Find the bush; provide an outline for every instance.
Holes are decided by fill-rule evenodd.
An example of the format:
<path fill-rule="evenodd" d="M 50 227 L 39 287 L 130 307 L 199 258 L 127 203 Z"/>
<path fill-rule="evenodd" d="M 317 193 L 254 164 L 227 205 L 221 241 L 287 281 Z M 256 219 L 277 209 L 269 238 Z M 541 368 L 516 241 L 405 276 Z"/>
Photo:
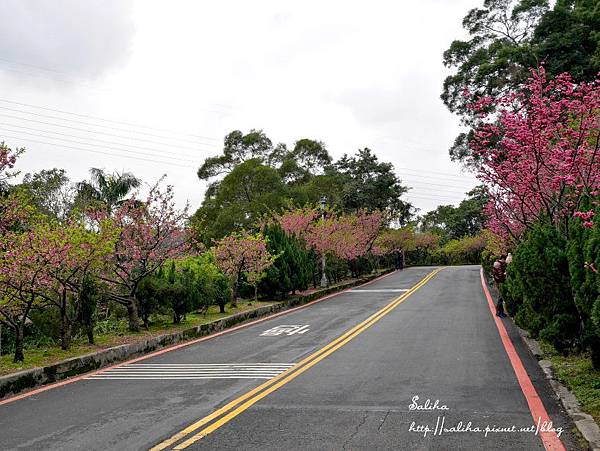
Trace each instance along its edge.
<path fill-rule="evenodd" d="M 264 227 L 263 234 L 266 238 L 269 254 L 277 256 L 273 264 L 266 271 L 266 275 L 259 285 L 259 291 L 268 296 L 278 296 L 283 298 L 289 293 L 295 294 L 296 291 L 304 290 L 309 286 L 314 268 L 314 259 L 301 241 L 295 236 L 286 234 L 278 223 Z"/>
<path fill-rule="evenodd" d="M 435 250 L 432 255 L 434 263 L 448 265 L 479 264 L 481 261 L 481 256 L 486 244 L 486 238 L 481 234 L 476 236 L 468 236 L 460 239 L 452 240 L 439 249 Z"/>
<path fill-rule="evenodd" d="M 149 319 L 151 314 L 158 312 L 161 308 L 164 310 L 163 300 L 161 297 L 162 276 L 154 275 L 145 277 L 140 283 L 136 295 L 139 307 L 139 313 L 144 325 L 146 329 L 149 327 Z"/>
<path fill-rule="evenodd" d="M 566 242 L 554 227 L 545 223 L 538 223 L 528 232 L 525 240 L 515 251 L 512 262 L 507 271 L 506 296 L 509 313 L 514 314 L 517 324 L 528 331 L 535 337 L 539 336 L 548 340 L 561 352 L 566 352 L 576 344 L 579 338 L 579 318 L 572 294 L 568 260 L 566 250 Z"/>
<path fill-rule="evenodd" d="M 218 305 L 222 314 L 224 313 L 226 303 L 231 300 L 232 292 L 229 280 L 220 270 L 216 265 L 213 253 L 207 252 L 199 256 L 187 257 L 176 261 L 177 270 L 183 273 L 187 272 L 191 278 L 189 280 L 189 287 L 194 286 L 197 291 L 197 298 L 192 308 L 206 313 L 210 305 Z"/>
<path fill-rule="evenodd" d="M 581 342 L 582 348 L 590 348 L 592 356 L 592 360 L 595 368 L 600 368 L 600 329 L 594 321 L 594 309 L 600 295 L 600 276 L 589 268 L 589 263 L 593 263 L 596 268 L 600 267 L 600 228 L 597 221 L 592 229 L 584 228 L 580 219 L 575 218 L 571 221 L 568 248 L 569 267 L 575 302 L 581 321 Z"/>

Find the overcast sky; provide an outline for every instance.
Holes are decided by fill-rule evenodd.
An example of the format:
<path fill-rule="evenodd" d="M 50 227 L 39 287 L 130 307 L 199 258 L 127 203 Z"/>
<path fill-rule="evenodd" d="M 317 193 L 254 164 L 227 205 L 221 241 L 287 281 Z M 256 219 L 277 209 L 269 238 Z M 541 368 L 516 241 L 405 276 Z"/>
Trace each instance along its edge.
<path fill-rule="evenodd" d="M 23 173 L 56 167 L 65 168 L 73 181 L 85 178 L 90 167 L 131 172 L 151 183 L 167 173 L 167 181 L 175 186 L 178 202 L 190 201 L 193 211 L 201 203 L 205 186 L 195 176 L 203 158 L 220 153 L 223 136 L 233 130 L 261 129 L 274 141 L 291 145 L 300 138 L 321 139 L 335 158 L 363 147 L 372 148 L 381 160 L 392 162 L 403 181 L 413 188 L 406 197 L 424 213 L 440 204 L 458 203 L 477 182 L 448 159 L 448 148 L 459 131 L 458 119 L 448 112 L 438 97 L 447 71 L 442 64 L 442 53 L 453 39 L 465 37 L 460 22 L 469 9 L 480 5 L 482 0 L 354 1 L 222 1 L 218 2 L 126 0 L 3 0 L 0 4 L 0 137 L 10 146 L 25 146 L 27 151 L 18 164 Z"/>

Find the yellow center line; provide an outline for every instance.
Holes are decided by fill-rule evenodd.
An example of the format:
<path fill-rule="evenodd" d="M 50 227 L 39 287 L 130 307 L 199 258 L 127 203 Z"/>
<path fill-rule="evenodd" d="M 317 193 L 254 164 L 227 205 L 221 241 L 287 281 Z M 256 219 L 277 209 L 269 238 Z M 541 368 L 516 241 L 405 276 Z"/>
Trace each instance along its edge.
<path fill-rule="evenodd" d="M 150 451 L 158 451 L 166 449 L 213 420 L 228 412 L 228 414 L 182 443 L 172 449 L 184 449 L 220 427 L 266 396 L 296 377 L 341 347 L 378 321 L 435 276 L 442 268 L 438 268 L 430 273 L 409 290 L 333 341 L 301 361 L 283 373 L 264 383 L 182 430 L 168 439 L 153 447 Z"/>

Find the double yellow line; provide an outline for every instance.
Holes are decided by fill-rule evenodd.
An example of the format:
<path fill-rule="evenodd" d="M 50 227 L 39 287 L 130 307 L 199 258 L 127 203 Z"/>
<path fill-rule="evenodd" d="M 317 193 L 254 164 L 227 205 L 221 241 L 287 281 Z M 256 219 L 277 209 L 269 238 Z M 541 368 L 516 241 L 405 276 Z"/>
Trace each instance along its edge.
<path fill-rule="evenodd" d="M 193 435 L 171 449 L 180 450 L 188 447 L 228 422 L 260 400 L 289 382 L 343 346 L 386 315 L 435 276 L 443 268 L 439 268 L 430 273 L 410 289 L 362 322 L 314 353 L 304 359 L 286 371 L 271 379 L 182 430 L 166 440 L 153 447 L 150 451 L 160 451 L 171 447 L 188 436 Z M 195 431 L 219 417 L 219 419 L 198 432 Z"/>

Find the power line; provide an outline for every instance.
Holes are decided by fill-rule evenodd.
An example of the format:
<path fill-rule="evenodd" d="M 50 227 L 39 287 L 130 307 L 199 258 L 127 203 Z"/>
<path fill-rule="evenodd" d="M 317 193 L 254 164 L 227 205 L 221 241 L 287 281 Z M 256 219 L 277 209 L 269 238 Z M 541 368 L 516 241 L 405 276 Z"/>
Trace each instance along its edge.
<path fill-rule="evenodd" d="M 0 102 L 54 112 L 55 113 L 66 114 L 78 117 L 96 120 L 122 125 L 130 126 L 152 130 L 156 130 L 177 135 L 189 136 L 194 138 L 218 142 L 220 139 L 205 136 L 181 132 L 173 130 L 145 125 L 122 121 L 118 121 L 95 116 L 71 112 L 64 110 L 57 109 L 19 102 L 9 100 L 0 98 Z M 146 134 L 150 136 L 167 138 L 168 139 L 181 139 L 179 138 L 167 137 L 159 135 L 155 135 L 144 132 L 132 130 L 122 130 L 124 129 L 112 128 L 123 131 L 132 131 L 135 133 Z M 40 115 L 39 113 L 29 112 L 25 112 L 18 110 L 12 110 L 29 114 Z M 97 124 L 84 123 L 84 124 L 110 128 L 113 127 L 104 126 Z M 62 120 L 75 122 L 73 119 L 59 118 Z M 45 117 L 55 118 L 53 116 L 42 116 Z M 183 140 L 186 141 L 191 142 L 193 141 Z"/>
<path fill-rule="evenodd" d="M 190 165 L 183 165 L 171 162 L 172 161 L 162 161 L 151 159 L 137 157 L 133 156 L 110 153 L 96 150 L 74 147 L 66 145 L 54 143 L 16 136 L 5 135 L 5 137 L 19 140 L 32 142 L 49 145 L 55 146 L 59 146 L 59 148 L 100 154 L 106 155 L 114 157 L 116 156 L 135 160 L 151 162 L 169 165 L 184 168 L 190 168 Z"/>
<path fill-rule="evenodd" d="M 420 195 L 412 196 L 409 194 L 406 195 L 410 198 L 417 198 L 431 200 L 438 201 L 451 202 L 449 201 L 455 202 L 456 198 L 453 197 L 437 196 L 435 194 L 429 195 Z"/>
<path fill-rule="evenodd" d="M 10 132 L 15 133 L 23 133 L 31 136 L 43 138 L 47 138 L 74 144 L 91 146 L 104 149 L 130 153 L 145 156 L 149 154 L 126 149 L 104 146 L 100 146 L 79 141 L 49 136 L 36 134 L 26 132 L 11 130 L 7 130 Z M 184 162 L 195 163 L 194 161 L 177 158 L 169 158 L 172 160 L 182 161 Z M 16 137 L 18 139 L 26 139 L 28 138 Z M 54 143 L 46 143 L 51 145 Z M 156 155 L 150 155 L 153 156 L 158 156 Z M 56 143 L 53 144 L 56 145 Z"/>
<path fill-rule="evenodd" d="M 95 134 L 93 133 L 137 141 L 150 142 L 150 143 L 169 146 L 169 144 L 152 141 L 131 138 L 99 132 L 77 128 L 75 127 L 63 126 L 59 124 L 53 124 L 42 121 L 30 120 L 30 122 L 33 122 L 47 125 L 60 127 Z M 155 150 L 179 156 L 187 156 L 189 155 L 176 152 L 163 151 L 162 149 L 155 149 L 144 146 L 139 146 L 132 144 L 104 140 L 96 138 L 89 138 L 93 140 L 110 144 L 124 145 L 125 146 L 139 148 L 145 150 Z M 0 122 L 0 125 L 2 125 L 36 131 L 56 134 L 58 135 L 76 138 L 87 139 L 86 137 L 66 134 L 49 130 L 38 129 L 15 124 L 5 123 Z M 206 151 L 206 149 L 180 148 L 191 150 L 196 152 L 201 151 Z M 12 116 L 0 114 L 0 117 L 6 117 L 13 118 Z"/>
<path fill-rule="evenodd" d="M 426 171 L 429 173 L 441 175 L 446 177 L 463 178 L 464 178 L 464 176 L 448 173 L 432 171 Z M 414 169 L 401 167 L 397 167 L 396 170 L 410 171 L 414 172 L 419 171 Z"/>
<path fill-rule="evenodd" d="M 172 139 L 197 145 L 213 145 L 210 143 L 205 143 L 192 141 L 178 138 L 152 134 L 129 129 L 120 128 L 80 121 L 32 112 L 19 110 L 11 108 L 0 106 L 0 109 L 19 113 L 32 115 L 38 117 L 46 118 L 63 121 L 70 123 L 82 124 L 88 126 L 104 128 L 131 133 L 134 133 L 166 139 Z M 34 122 L 40 122 L 26 117 L 16 117 L 5 115 L 5 117 L 12 117 L 16 119 Z M 51 124 L 59 127 L 72 128 L 64 125 Z M 135 138 L 140 140 L 143 138 Z M 98 133 L 102 133 L 99 130 Z"/>
<path fill-rule="evenodd" d="M 477 181 L 470 183 L 466 182 L 463 184 L 457 184 L 458 181 L 453 181 L 447 182 L 443 179 L 439 179 L 431 177 L 425 176 L 416 176 L 416 175 L 409 178 L 401 178 L 402 182 L 411 183 L 424 183 L 430 185 L 435 185 L 445 187 L 451 187 L 470 190 L 474 187 L 473 183 L 477 184 Z M 439 181 L 443 181 L 443 183 L 435 183 Z"/>
<path fill-rule="evenodd" d="M 134 160 L 154 163 L 188 169 L 192 168 L 194 166 L 180 164 L 170 161 L 159 160 L 148 158 L 144 158 L 137 156 L 118 154 L 95 149 L 89 149 L 60 144 L 34 139 L 17 136 L 4 135 L 5 137 L 24 141 L 54 146 L 60 149 L 71 151 L 81 151 L 96 154 L 105 155 L 113 157 L 120 157 Z M 454 198 L 433 195 L 413 195 L 406 192 L 406 196 L 411 199 L 417 199 L 431 201 L 441 203 L 455 203 L 459 201 Z M 106 149 L 113 150 L 112 148 L 108 148 Z M 120 149 L 113 149 L 118 151 Z"/>

